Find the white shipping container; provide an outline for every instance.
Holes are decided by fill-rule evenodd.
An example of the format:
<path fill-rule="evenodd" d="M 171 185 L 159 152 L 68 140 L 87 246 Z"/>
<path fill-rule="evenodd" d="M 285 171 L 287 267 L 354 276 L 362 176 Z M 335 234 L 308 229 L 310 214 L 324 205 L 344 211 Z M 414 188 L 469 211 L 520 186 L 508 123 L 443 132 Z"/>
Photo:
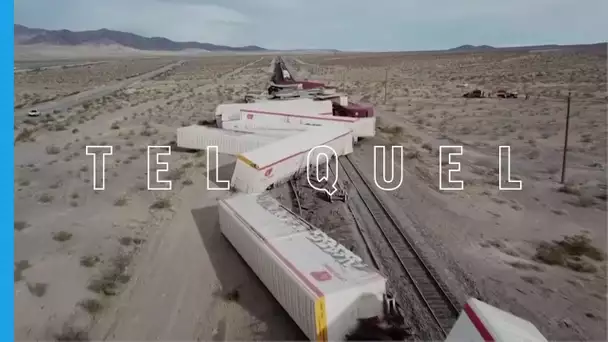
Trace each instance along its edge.
<path fill-rule="evenodd" d="M 352 130 L 354 138 L 371 137 L 375 136 L 375 117 L 367 118 L 360 118 L 346 117 L 327 115 L 313 115 L 291 114 L 276 112 L 270 112 L 249 109 L 242 110 L 241 120 L 259 121 L 263 124 L 269 125 L 274 123 L 283 124 L 291 124 L 313 126 L 323 126 L 346 127 Z"/>
<path fill-rule="evenodd" d="M 269 101 L 262 101 L 251 103 L 239 103 L 221 104 L 217 106 L 215 114 L 217 121 L 225 121 L 236 120 L 240 119 L 240 111 L 243 109 L 256 109 L 261 110 L 271 108 L 277 108 L 277 105 L 273 104 L 277 101 Z M 300 100 L 308 100 L 306 99 L 297 99 Z"/>
<path fill-rule="evenodd" d="M 226 128 L 233 129 L 278 129 L 292 130 L 303 131 L 310 129 L 311 127 L 306 125 L 302 125 L 287 123 L 274 122 L 267 124 L 262 123 L 258 121 L 252 120 L 238 120 L 227 122 Z"/>
<path fill-rule="evenodd" d="M 239 120 L 241 116 L 241 110 L 253 110 L 263 112 L 276 112 L 288 114 L 313 115 L 326 115 L 332 112 L 332 108 L 331 101 L 315 101 L 310 98 L 300 98 L 281 101 L 274 101 L 272 100 L 249 103 L 225 104 L 220 104 L 216 109 L 216 119 L 221 122 L 233 120 Z"/>
<path fill-rule="evenodd" d="M 274 137 L 236 132 L 203 126 L 193 125 L 194 126 L 181 127 L 177 129 L 177 146 L 181 148 L 204 150 L 209 146 L 217 146 L 220 153 L 236 155 L 262 147 L 275 142 L 278 138 Z"/>
<path fill-rule="evenodd" d="M 288 137 L 299 133 L 302 131 L 296 130 L 272 129 L 267 129 L 259 128 L 261 129 L 239 128 L 234 129 L 230 128 L 228 129 L 235 132 L 248 133 L 257 135 L 261 136 L 274 137 L 278 139 Z"/>
<path fill-rule="evenodd" d="M 309 151 L 318 146 L 324 145 L 332 148 L 338 156 L 350 154 L 353 150 L 353 134 L 348 128 L 337 126 L 315 127 L 296 135 L 278 140 L 261 148 L 238 155 L 231 183 L 234 188 L 243 192 L 250 193 L 262 192 L 268 189 L 271 185 L 280 183 L 288 179 L 298 172 L 306 169 Z M 316 149 L 311 155 L 310 161 L 313 166 L 326 162 L 324 158 L 317 158 L 318 154 L 330 152 L 324 149 Z"/>
<path fill-rule="evenodd" d="M 297 99 L 292 99 L 280 101 L 268 101 L 274 103 L 280 103 L 280 105 L 275 105 L 262 109 L 256 109 L 262 112 L 279 112 L 287 114 L 304 115 L 309 115 L 313 116 L 322 115 L 329 115 L 333 114 L 333 107 L 331 101 L 316 101 L 312 98 L 295 98 Z"/>
<path fill-rule="evenodd" d="M 529 342 L 547 342 L 547 340 L 532 323 L 473 298 L 470 298 L 467 302 L 458 319 L 452 328 L 445 341 L 446 342 L 460 342 L 464 341 L 477 342 L 493 341 L 498 342 L 524 341 Z"/>
<path fill-rule="evenodd" d="M 229 130 L 239 132 L 245 132 L 259 135 L 279 137 L 288 137 L 302 132 L 310 128 L 309 126 L 277 123 L 265 124 L 258 121 L 244 120 L 239 120 L 237 121 L 230 121 L 224 122 L 223 128 Z"/>
<path fill-rule="evenodd" d="M 368 117 L 364 118 L 360 118 L 353 124 L 354 126 L 353 131 L 357 132 L 357 137 L 374 137 L 376 130 L 376 117 Z"/>
<path fill-rule="evenodd" d="M 371 267 L 367 265 L 357 256 L 322 232 L 301 219 L 283 207 L 267 194 L 260 195 L 256 194 L 242 195 L 219 201 L 219 218 L 221 231 L 286 311 L 301 329 L 311 340 L 330 341 L 340 341 L 357 325 L 357 319 L 382 315 L 383 311 L 382 304 L 383 296 L 386 290 L 386 279 Z"/>

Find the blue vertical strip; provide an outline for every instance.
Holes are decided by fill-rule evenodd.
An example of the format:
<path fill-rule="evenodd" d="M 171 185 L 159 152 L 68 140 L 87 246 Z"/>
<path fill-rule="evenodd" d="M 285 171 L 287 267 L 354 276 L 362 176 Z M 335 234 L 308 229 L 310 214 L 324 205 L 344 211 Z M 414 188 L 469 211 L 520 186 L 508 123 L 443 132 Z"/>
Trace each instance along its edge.
<path fill-rule="evenodd" d="M 0 1 L 0 41 L 5 50 L 0 55 L 0 104 L 2 108 L 0 118 L 0 129 L 6 132 L 0 134 L 1 145 L 6 146 L 2 150 L 3 156 L 7 158 L 0 169 L 0 196 L 5 198 L 1 202 L 2 227 L 0 231 L 4 237 L 0 240 L 6 245 L 0 249 L 0 278 L 0 294 L 7 297 L 0 301 L 0 324 L 5 328 L 0 328 L 2 341 L 14 341 L 14 273 L 9 272 L 14 263 L 14 135 L 13 131 L 14 119 L 14 30 L 14 1 Z"/>

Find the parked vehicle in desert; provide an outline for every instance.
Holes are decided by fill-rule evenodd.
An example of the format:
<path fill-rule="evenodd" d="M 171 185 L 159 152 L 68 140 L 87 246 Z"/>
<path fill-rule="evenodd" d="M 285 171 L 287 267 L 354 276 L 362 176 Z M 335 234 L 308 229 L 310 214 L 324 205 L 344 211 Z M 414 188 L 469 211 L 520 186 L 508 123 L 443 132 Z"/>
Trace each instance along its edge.
<path fill-rule="evenodd" d="M 32 109 L 28 112 L 28 116 L 32 117 L 36 117 L 40 116 L 40 111 L 36 109 Z"/>

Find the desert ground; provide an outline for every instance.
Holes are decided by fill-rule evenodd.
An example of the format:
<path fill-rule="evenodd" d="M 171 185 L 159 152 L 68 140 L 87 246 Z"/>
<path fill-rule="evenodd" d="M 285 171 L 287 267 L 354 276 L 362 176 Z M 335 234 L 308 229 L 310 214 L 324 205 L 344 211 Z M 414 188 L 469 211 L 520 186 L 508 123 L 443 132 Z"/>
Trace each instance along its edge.
<path fill-rule="evenodd" d="M 244 95 L 250 89 L 262 89 L 267 79 L 271 56 L 226 56 L 187 60 L 168 71 L 149 79 L 138 79 L 111 94 L 101 96 L 104 87 L 113 87 L 126 77 L 177 63 L 174 58 L 142 60 L 124 59 L 112 60 L 102 64 L 16 74 L 16 98 L 26 93 L 54 94 L 50 107 L 67 109 L 45 111 L 41 117 L 27 119 L 16 109 L 15 146 L 15 329 L 18 340 L 114 339 L 125 340 L 300 339 L 301 333 L 259 282 L 250 283 L 255 277 L 225 240 L 221 239 L 213 209 L 216 199 L 227 194 L 221 191 L 205 192 L 205 155 L 174 151 L 170 157 L 160 157 L 171 164 L 168 178 L 173 180 L 172 191 L 148 191 L 146 183 L 147 145 L 168 145 L 175 137 L 175 129 L 207 118 L 219 103 Z M 113 145 L 113 155 L 107 157 L 105 165 L 105 190 L 93 190 L 93 156 L 85 154 L 87 145 Z M 80 104 L 68 93 L 73 91 L 89 92 Z M 101 181 L 101 166 L 99 161 L 96 180 Z M 223 158 L 217 168 L 231 161 Z"/>
<path fill-rule="evenodd" d="M 39 63 L 33 70 L 15 73 L 15 135 L 15 326 L 17 339 L 204 340 L 301 340 L 301 333 L 219 232 L 213 207 L 216 199 L 230 194 L 222 191 L 206 191 L 205 170 L 218 168 L 229 174 L 232 158 L 222 157 L 219 165 L 207 165 L 204 154 L 176 151 L 162 161 L 169 161 L 172 191 L 149 191 L 146 187 L 146 146 L 171 144 L 176 128 L 210 118 L 218 104 L 240 100 L 247 92 L 261 92 L 267 84 L 272 56 L 239 55 L 202 57 L 180 56 L 132 57 Z M 378 137 L 360 143 L 353 157 L 372 178 L 373 145 L 404 146 L 404 181 L 400 189 L 384 194 L 409 231 L 455 295 L 462 300 L 472 295 L 531 321 L 551 340 L 606 340 L 606 296 L 606 56 L 511 52 L 475 54 L 305 54 L 286 57 L 298 76 L 328 82 L 357 100 L 375 105 L 378 122 Z M 324 204 L 300 181 L 303 216 L 361 254 L 350 215 L 342 203 Z M 453 176 L 465 182 L 464 191 L 439 191 L 439 145 L 464 145 L 464 154 L 453 159 L 462 163 L 462 172 Z M 523 181 L 522 191 L 498 191 L 498 145 L 511 145 L 512 176 Z M 93 190 L 93 156 L 84 154 L 87 145 L 113 145 L 113 155 L 107 157 L 105 190 Z M 564 98 L 569 88 L 573 92 L 566 186 L 559 183 L 566 103 Z M 463 99 L 461 94 L 476 88 L 495 93 L 497 89 L 519 90 L 519 99 Z M 287 205 L 292 203 L 288 186 L 273 191 Z M 44 108 L 41 118 L 25 117 L 31 107 Z"/>
<path fill-rule="evenodd" d="M 384 194 L 408 228 L 452 290 L 461 298 L 472 295 L 531 321 L 551 340 L 606 340 L 606 334 L 606 150 L 606 55 L 553 53 L 501 52 L 477 54 L 388 54 L 304 56 L 291 58 L 290 65 L 299 74 L 309 79 L 323 81 L 349 94 L 354 100 L 374 104 L 379 121 L 377 138 L 360 144 L 354 155 L 362 169 L 373 175 L 373 145 L 404 146 L 404 181 L 398 189 Z M 454 179 L 464 181 L 463 191 L 440 191 L 439 186 L 439 165 L 438 148 L 443 145 L 463 146 L 463 155 L 451 157 L 461 163 L 461 172 L 453 175 Z M 498 185 L 498 146 L 511 146 L 511 171 L 513 179 L 522 181 L 522 191 L 500 191 Z M 560 184 L 567 92 L 572 91 L 570 127 L 565 184 Z M 495 93 L 500 89 L 520 92 L 517 99 L 496 98 L 466 99 L 461 95 L 474 89 Z M 444 181 L 450 167 L 444 159 Z M 382 174 L 379 160 L 377 172 Z M 394 171 L 399 174 L 397 161 Z"/>

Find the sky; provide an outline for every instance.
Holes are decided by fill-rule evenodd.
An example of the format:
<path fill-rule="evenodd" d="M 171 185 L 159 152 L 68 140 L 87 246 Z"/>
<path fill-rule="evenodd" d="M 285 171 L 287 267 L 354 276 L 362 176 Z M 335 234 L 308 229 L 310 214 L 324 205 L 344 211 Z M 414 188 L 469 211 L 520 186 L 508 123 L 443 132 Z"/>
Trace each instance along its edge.
<path fill-rule="evenodd" d="M 592 43 L 608 41 L 608 0 L 102 0 L 14 0 L 15 23 L 30 27 L 51 29 L 88 30 L 104 28 L 130 32 L 146 36 L 161 36 L 177 41 L 195 41 L 234 46 L 255 45 L 275 49 L 334 49 L 354 51 L 408 51 L 446 49 L 466 44 L 501 46 Z"/>

